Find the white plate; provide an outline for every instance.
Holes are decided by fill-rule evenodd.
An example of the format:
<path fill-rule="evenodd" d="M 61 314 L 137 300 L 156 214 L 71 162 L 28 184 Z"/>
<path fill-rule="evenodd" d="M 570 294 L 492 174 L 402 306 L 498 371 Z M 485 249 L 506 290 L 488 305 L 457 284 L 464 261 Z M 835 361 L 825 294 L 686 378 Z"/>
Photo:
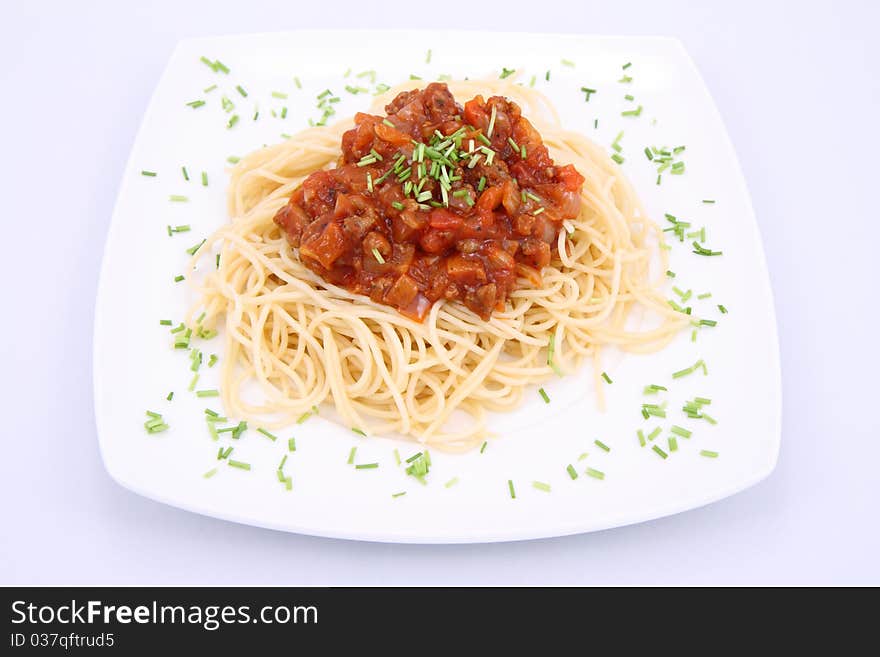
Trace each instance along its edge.
<path fill-rule="evenodd" d="M 121 485 L 153 499 L 196 512 L 245 523 L 307 534 L 368 540 L 411 542 L 478 542 L 536 538 L 590 531 L 664 516 L 715 501 L 754 484 L 774 470 L 780 441 L 780 376 L 773 304 L 759 234 L 744 181 L 721 120 L 693 63 L 679 42 L 664 38 L 617 38 L 463 32 L 297 32 L 188 40 L 178 45 L 151 101 L 126 168 L 107 241 L 97 302 L 94 344 L 94 390 L 99 441 L 107 470 Z M 427 78 L 448 72 L 457 77 L 496 74 L 501 67 L 524 69 L 556 103 L 566 124 L 608 147 L 621 129 L 625 168 L 655 218 L 668 212 L 708 228 L 708 245 L 724 250 L 723 257 L 697 257 L 686 244 L 673 244 L 671 265 L 680 288 L 713 293 L 712 299 L 693 302 L 698 315 L 719 320 L 717 328 L 701 330 L 695 344 L 688 332 L 661 353 L 605 361 L 614 385 L 605 385 L 609 410 L 600 413 L 582 375 L 549 382 L 550 405 L 531 392 L 519 411 L 494 418 L 491 427 L 503 435 L 484 451 L 461 456 L 434 454 L 429 486 L 422 486 L 394 465 L 393 448 L 412 454 L 415 446 L 383 438 L 364 439 L 320 417 L 282 432 L 277 445 L 251 429 L 236 445 L 235 457 L 253 464 L 250 473 L 223 466 L 215 477 L 205 480 L 201 474 L 219 464 L 203 420 L 203 408 L 218 405 L 186 391 L 190 373 L 186 354 L 171 349 L 167 327 L 158 325 L 159 318 L 181 319 L 190 298 L 171 278 L 185 269 L 185 250 L 225 220 L 226 159 L 298 131 L 317 115 L 315 96 L 327 87 L 341 96 L 337 119 L 367 107 L 372 96 L 343 92 L 343 83 L 358 83 L 355 73 L 375 68 L 379 82 L 394 84 L 414 73 Z M 641 421 L 642 387 L 650 382 L 669 386 L 670 413 L 663 427 L 678 424 L 694 431 L 666 461 L 638 443 L 635 430 L 659 424 Z M 685 145 L 686 174 L 655 182 L 657 173 L 642 151 L 646 145 Z M 684 399 L 710 396 L 717 427 L 678 412 Z M 297 438 L 297 450 L 286 461 L 295 486 L 287 493 L 274 476 L 290 435 Z M 142 427 L 145 408 L 163 412 L 172 429 L 148 436 Z M 696 374 L 673 381 L 670 375 L 700 358 L 708 363 L 709 375 Z M 219 102 L 224 89 L 242 119 L 231 131 Z M 588 465 L 607 474 L 603 481 L 583 475 L 573 482 L 565 471 L 570 462 L 582 473 Z M 344 463 L 355 444 L 360 462 L 380 461 L 378 470 L 356 470 Z M 640 118 L 621 117 L 629 93 L 645 108 Z M 224 61 L 231 74 L 216 73 L 199 61 L 201 54 Z M 189 223 L 194 230 L 168 238 L 164 226 Z M 213 386 L 217 372 L 203 367 L 199 388 Z M 552 485 L 550 494 L 531 487 L 535 479 Z M 169 194 L 187 194 L 189 203 L 169 203 Z M 599 90 L 587 104 L 580 86 Z M 209 104 L 194 110 L 184 103 L 202 98 Z M 515 481 L 517 499 L 509 498 L 507 479 Z M 626 62 L 632 83 L 619 83 Z M 613 448 L 608 454 L 593 444 L 596 438 Z M 718 459 L 699 455 L 703 448 L 721 453 Z M 288 100 L 272 99 L 272 90 L 289 93 Z M 211 184 L 202 188 L 198 177 L 206 170 Z M 155 179 L 139 175 L 142 168 L 159 172 Z M 180 166 L 187 165 L 191 181 L 183 181 Z M 667 430 L 655 441 L 666 450 Z M 247 99 L 234 90 L 237 83 L 247 89 Z M 287 118 L 271 117 L 287 105 Z M 721 316 L 716 303 L 730 310 Z M 443 487 L 454 476 L 458 485 Z"/>

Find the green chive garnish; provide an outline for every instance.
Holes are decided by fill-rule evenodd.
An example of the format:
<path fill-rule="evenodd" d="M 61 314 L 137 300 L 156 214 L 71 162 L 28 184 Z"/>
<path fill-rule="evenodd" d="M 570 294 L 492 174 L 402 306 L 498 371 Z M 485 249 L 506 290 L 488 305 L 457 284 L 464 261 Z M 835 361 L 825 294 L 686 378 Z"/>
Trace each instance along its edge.
<path fill-rule="evenodd" d="M 379 463 L 368 463 L 366 464 L 358 464 L 354 467 L 357 469 L 375 469 L 379 467 Z"/>
<path fill-rule="evenodd" d="M 512 480 L 508 480 L 508 485 L 509 493 L 511 498 L 514 499 L 516 498 L 515 489 Z"/>
<path fill-rule="evenodd" d="M 538 481 L 532 481 L 532 485 L 535 489 L 540 490 L 547 493 L 551 492 L 551 486 L 546 483 Z"/>
<path fill-rule="evenodd" d="M 588 467 L 585 472 L 587 475 L 597 479 L 604 480 L 605 476 L 604 472 Z"/>
<path fill-rule="evenodd" d="M 601 375 L 601 376 L 608 384 L 612 384 L 613 382 L 610 378 L 607 373 L 603 371 Z"/>
<path fill-rule="evenodd" d="M 600 440 L 596 439 L 594 443 L 603 450 L 607 452 L 611 452 L 611 448 L 606 445 L 602 442 Z"/>
<path fill-rule="evenodd" d="M 151 177 L 156 177 L 158 173 L 152 171 L 142 170 L 141 173 L 142 176 Z"/>
<path fill-rule="evenodd" d="M 652 448 L 654 452 L 656 452 L 661 458 L 666 459 L 668 456 L 668 454 L 662 450 L 659 446 L 655 445 Z"/>
<path fill-rule="evenodd" d="M 189 200 L 187 196 L 181 195 L 170 195 L 169 200 L 173 202 L 188 202 Z"/>
<path fill-rule="evenodd" d="M 712 458 L 717 458 L 719 455 L 719 453 L 714 451 L 705 450 L 701 450 L 700 455 L 705 457 Z"/>
<path fill-rule="evenodd" d="M 202 390 L 196 391 L 196 395 L 201 398 L 214 397 L 219 397 L 219 391 L 215 389 L 209 389 L 207 390 Z"/>
<path fill-rule="evenodd" d="M 544 389 L 539 387 L 538 392 L 539 394 L 545 403 L 548 404 L 550 403 L 550 399 L 548 395 Z"/>
<path fill-rule="evenodd" d="M 227 463 L 228 466 L 244 470 L 251 470 L 251 466 L 249 463 L 232 460 L 228 460 Z"/>
<path fill-rule="evenodd" d="M 573 466 L 574 465 L 568 464 L 566 468 L 566 470 L 568 473 L 571 479 L 574 480 L 578 478 L 578 476 L 577 472 Z"/>

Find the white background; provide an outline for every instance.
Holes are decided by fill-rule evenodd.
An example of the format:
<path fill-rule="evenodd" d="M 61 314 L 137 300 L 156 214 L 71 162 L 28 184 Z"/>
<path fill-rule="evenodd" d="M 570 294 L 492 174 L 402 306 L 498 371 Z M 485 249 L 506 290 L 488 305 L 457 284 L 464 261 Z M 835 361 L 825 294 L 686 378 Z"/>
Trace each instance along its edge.
<path fill-rule="evenodd" d="M 424 3 L 431 11 L 360 2 L 227 1 L 173 2 L 4 2 L 0 27 L 0 219 L 6 239 L 2 267 L 4 318 L 0 325 L 2 425 L 0 444 L 0 584 L 880 584 L 880 387 L 878 333 L 880 138 L 880 48 L 875 32 L 880 13 L 873 2 L 727 2 L 699 8 L 693 2 L 507 2 L 518 9 L 495 10 L 491 2 L 465 3 L 467 13 L 439 9 L 456 3 Z M 151 92 L 177 40 L 189 36 L 334 26 L 343 27 L 428 27 L 668 36 L 680 37 L 695 60 L 725 120 L 750 188 L 766 250 L 778 316 L 783 379 L 783 441 L 779 465 L 767 481 L 709 507 L 641 525 L 568 538 L 481 546 L 413 546 L 358 543 L 288 535 L 200 517 L 140 498 L 113 483 L 103 469 L 97 448 L 91 396 L 91 340 L 95 293 L 104 240 L 123 166 Z"/>

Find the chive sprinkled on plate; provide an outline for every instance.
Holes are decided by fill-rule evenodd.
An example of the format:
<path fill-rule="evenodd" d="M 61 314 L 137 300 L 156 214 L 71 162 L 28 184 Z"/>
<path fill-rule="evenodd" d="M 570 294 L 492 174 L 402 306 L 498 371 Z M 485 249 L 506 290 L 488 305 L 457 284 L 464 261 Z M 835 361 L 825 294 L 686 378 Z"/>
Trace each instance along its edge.
<path fill-rule="evenodd" d="M 373 463 L 359 464 L 355 465 L 355 469 L 361 470 L 362 469 L 377 469 L 379 466 L 379 464 L 375 462 Z"/>
<path fill-rule="evenodd" d="M 578 475 L 576 469 L 570 464 L 566 465 L 566 470 L 572 480 L 578 479 Z"/>
<path fill-rule="evenodd" d="M 706 450 L 700 450 L 700 455 L 705 457 L 712 458 L 717 458 L 719 455 L 719 453 L 714 451 Z"/>
<path fill-rule="evenodd" d="M 147 177 L 156 177 L 158 173 L 151 171 L 145 170 L 141 170 L 141 175 Z"/>
<path fill-rule="evenodd" d="M 352 427 L 351 431 L 359 435 L 366 437 L 367 434 L 362 430 L 358 428 Z"/>
<path fill-rule="evenodd" d="M 597 439 L 593 441 L 596 445 L 606 452 L 610 452 L 611 448 L 606 445 L 601 441 Z"/>
<path fill-rule="evenodd" d="M 355 446 L 351 448 L 347 461 L 347 464 L 351 465 L 354 463 L 354 459 L 357 451 L 357 446 Z"/>
<path fill-rule="evenodd" d="M 508 483 L 508 488 L 510 497 L 513 499 L 517 498 L 516 497 L 514 485 L 512 480 L 509 479 L 507 483 Z"/>
<path fill-rule="evenodd" d="M 502 72 L 499 76 L 500 79 L 504 79 L 512 75 L 516 72 L 516 69 L 512 69 L 502 68 Z"/>
<path fill-rule="evenodd" d="M 219 391 L 215 389 L 208 389 L 206 390 L 202 390 L 196 391 L 196 396 L 202 398 L 215 397 L 219 397 Z"/>
<path fill-rule="evenodd" d="M 206 103 L 205 101 L 201 99 L 196 99 L 198 100 L 191 101 L 186 103 L 186 105 L 194 109 L 196 109 L 205 105 Z"/>
<path fill-rule="evenodd" d="M 585 470 L 585 474 L 589 476 L 603 481 L 605 477 L 605 473 L 590 467 Z"/>
<path fill-rule="evenodd" d="M 550 404 L 550 399 L 543 387 L 538 389 L 538 392 L 541 397 L 546 404 Z"/>
<path fill-rule="evenodd" d="M 538 481 L 532 481 L 532 487 L 543 492 L 547 492 L 547 493 L 551 492 L 551 488 L 550 484 Z"/>
<path fill-rule="evenodd" d="M 162 416 L 162 414 L 147 410 L 146 414 L 148 418 L 144 423 L 144 427 L 148 434 L 154 434 L 163 432 L 167 430 L 169 426 Z"/>
<path fill-rule="evenodd" d="M 445 489 L 446 488 L 450 488 L 454 486 L 459 482 L 459 478 L 456 476 L 451 479 L 444 484 Z"/>
<path fill-rule="evenodd" d="M 486 441 L 484 441 L 481 446 L 480 450 L 480 454 L 484 453 L 485 450 L 488 444 L 488 442 Z"/>
<path fill-rule="evenodd" d="M 661 458 L 665 459 L 668 458 L 668 454 L 658 446 L 654 445 L 652 448 L 653 451 L 658 454 Z"/>
<path fill-rule="evenodd" d="M 668 443 L 669 453 L 674 452 L 678 450 L 677 438 L 671 435 L 668 439 Z"/>
<path fill-rule="evenodd" d="M 258 430 L 257 431 L 273 441 L 277 441 L 277 436 L 273 434 L 265 429 L 261 427 L 256 429 Z"/>
<path fill-rule="evenodd" d="M 168 199 L 172 202 L 188 202 L 189 200 L 188 196 L 182 195 L 170 195 Z"/>
<path fill-rule="evenodd" d="M 393 498 L 398 498 L 403 496 L 406 495 L 406 491 L 402 491 L 400 492 L 394 493 L 390 496 Z"/>
<path fill-rule="evenodd" d="M 603 371 L 601 375 L 601 376 L 608 384 L 612 384 L 613 382 L 610 378 L 607 373 Z"/>
<path fill-rule="evenodd" d="M 249 471 L 251 470 L 251 464 L 244 462 L 229 459 L 227 462 L 227 466 Z"/>

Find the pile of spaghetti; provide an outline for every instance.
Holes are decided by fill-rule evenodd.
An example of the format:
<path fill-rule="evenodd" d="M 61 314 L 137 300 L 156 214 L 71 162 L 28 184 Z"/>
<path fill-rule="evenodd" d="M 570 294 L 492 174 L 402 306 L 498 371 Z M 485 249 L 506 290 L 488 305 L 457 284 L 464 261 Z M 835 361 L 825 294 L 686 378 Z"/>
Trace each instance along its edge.
<path fill-rule="evenodd" d="M 269 428 L 288 425 L 321 404 L 332 404 L 340 422 L 365 433 L 398 433 L 443 450 L 460 451 L 480 444 L 489 434 L 485 412 L 515 409 L 529 387 L 559 375 L 573 373 L 585 359 L 592 360 L 596 379 L 601 371 L 599 355 L 605 345 L 639 353 L 662 348 L 688 321 L 669 306 L 659 289 L 658 273 L 666 270 L 661 232 L 648 218 L 630 183 L 602 149 L 580 134 L 563 129 L 550 101 L 538 92 L 503 79 L 448 83 L 455 97 L 502 95 L 516 102 L 540 134 L 554 161 L 573 165 L 584 178 L 579 215 L 560 229 L 550 264 L 541 270 L 541 286 L 523 284 L 512 291 L 501 308 L 485 320 L 458 301 L 438 301 L 420 323 L 393 308 L 329 283 L 302 262 L 273 218 L 310 173 L 336 165 L 343 133 L 352 127 L 351 119 L 329 127 L 315 127 L 244 157 L 233 169 L 228 195 L 229 222 L 207 239 L 219 256 L 220 267 L 202 277 L 195 314 L 203 312 L 202 326 L 224 326 L 221 393 L 227 412 Z M 372 111 L 376 114 L 400 92 L 415 87 L 412 82 L 377 97 Z M 211 249 L 201 248 L 194 259 L 204 257 Z M 649 323 L 633 321 L 634 311 Z"/>

